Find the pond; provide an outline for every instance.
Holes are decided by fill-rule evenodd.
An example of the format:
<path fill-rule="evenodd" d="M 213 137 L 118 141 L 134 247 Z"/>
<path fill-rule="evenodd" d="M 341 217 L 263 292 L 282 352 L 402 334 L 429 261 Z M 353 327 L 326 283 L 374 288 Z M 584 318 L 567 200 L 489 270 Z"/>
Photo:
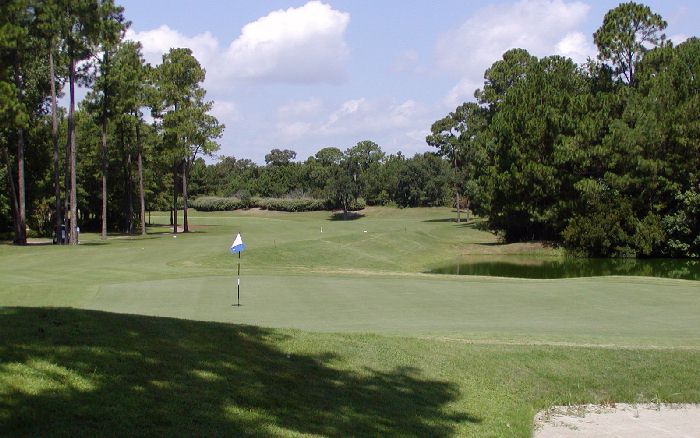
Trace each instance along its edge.
<path fill-rule="evenodd" d="M 471 256 L 460 259 L 457 263 L 433 269 L 427 272 L 438 274 L 467 275 L 544 279 L 621 275 L 626 276 L 645 276 L 693 280 L 700 281 L 700 260 L 696 259 L 602 259 L 566 258 L 527 256 Z"/>

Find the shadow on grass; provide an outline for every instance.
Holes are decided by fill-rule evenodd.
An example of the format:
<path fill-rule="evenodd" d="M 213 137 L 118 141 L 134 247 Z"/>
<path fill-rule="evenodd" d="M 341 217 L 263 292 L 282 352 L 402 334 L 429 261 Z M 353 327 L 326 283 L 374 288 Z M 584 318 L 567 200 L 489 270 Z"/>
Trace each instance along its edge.
<path fill-rule="evenodd" d="M 334 221 L 339 221 L 356 220 L 365 217 L 365 215 L 361 213 L 355 212 L 346 212 L 348 213 L 340 212 L 334 212 L 327 220 Z"/>
<path fill-rule="evenodd" d="M 488 227 L 487 221 L 481 218 L 473 218 L 467 219 L 463 217 L 458 224 L 455 216 L 450 218 L 430 219 L 422 221 L 425 223 L 452 223 L 460 227 L 471 228 L 482 231 L 490 231 Z"/>
<path fill-rule="evenodd" d="M 0 436 L 63 436 L 264 436 L 302 433 L 335 436 L 449 436 L 459 421 L 481 422 L 477 417 L 445 413 L 446 405 L 459 396 L 453 383 L 423 379 L 415 368 L 399 368 L 389 371 L 342 369 L 346 359 L 336 353 L 288 354 L 282 345 L 288 336 L 280 332 L 260 328 L 69 309 L 0 308 Z"/>
<path fill-rule="evenodd" d="M 456 217 L 452 217 L 451 218 L 431 219 L 425 220 L 422 222 L 429 223 L 457 223 Z M 470 224 L 474 223 L 474 219 L 469 219 L 461 218 L 460 224 Z"/>

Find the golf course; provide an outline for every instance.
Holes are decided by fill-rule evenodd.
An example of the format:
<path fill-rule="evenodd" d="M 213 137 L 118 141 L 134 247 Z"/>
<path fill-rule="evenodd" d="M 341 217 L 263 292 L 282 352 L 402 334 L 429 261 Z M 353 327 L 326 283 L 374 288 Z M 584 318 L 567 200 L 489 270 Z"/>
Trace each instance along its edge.
<path fill-rule="evenodd" d="M 290 213 L 252 210 L 207 213 L 190 210 L 190 233 L 171 234 L 167 213 L 153 213 L 147 236 L 112 235 L 104 242 L 95 234 L 82 234 L 77 248 L 49 244 L 0 247 L 0 436 L 143 436 L 180 434 L 206 436 L 531 436 L 535 412 L 554 405 L 627 402 L 700 402 L 700 282 L 667 278 L 611 276 L 556 279 L 533 279 L 427 274 L 433 269 L 467 256 L 563 258 L 561 250 L 534 244 L 503 244 L 474 217 L 457 224 L 450 208 L 397 208 L 369 207 L 347 221 L 328 212 Z M 238 232 L 247 246 L 240 259 L 240 307 L 236 293 L 237 258 L 228 248 Z"/>

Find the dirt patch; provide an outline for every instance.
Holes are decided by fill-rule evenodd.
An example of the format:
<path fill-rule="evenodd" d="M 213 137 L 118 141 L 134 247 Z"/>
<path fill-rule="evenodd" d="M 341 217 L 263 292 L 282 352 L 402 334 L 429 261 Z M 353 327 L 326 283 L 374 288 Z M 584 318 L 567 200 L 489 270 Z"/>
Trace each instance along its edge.
<path fill-rule="evenodd" d="M 605 437 L 628 438 L 700 437 L 700 405 L 694 404 L 621 404 L 599 405 L 557 406 L 538 413 L 535 417 L 535 427 L 534 438 L 562 438 Z"/>

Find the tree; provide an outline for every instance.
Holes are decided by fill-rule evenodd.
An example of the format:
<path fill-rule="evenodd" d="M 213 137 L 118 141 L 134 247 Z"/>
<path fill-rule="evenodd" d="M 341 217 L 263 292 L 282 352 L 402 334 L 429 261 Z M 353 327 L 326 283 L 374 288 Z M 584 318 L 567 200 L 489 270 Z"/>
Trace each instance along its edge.
<path fill-rule="evenodd" d="M 4 97 L 9 100 L 4 106 L 18 111 L 17 116 L 11 118 L 16 140 L 17 178 L 17 185 L 15 189 L 9 157 L 5 155 L 7 162 L 14 216 L 15 232 L 14 244 L 25 245 L 27 241 L 26 230 L 26 200 L 25 177 L 25 130 L 28 120 L 28 111 L 25 103 L 26 83 L 26 63 L 24 57 L 32 55 L 30 48 L 34 41 L 30 34 L 30 29 L 34 24 L 34 15 L 33 10 L 27 2 L 22 0 L 15 0 L 4 3 L 1 8 L 2 16 L 0 23 L 0 36 L 2 63 L 10 67 L 5 72 Z"/>
<path fill-rule="evenodd" d="M 54 236 L 56 236 L 57 242 L 64 243 L 60 238 L 63 221 L 63 214 L 61 206 L 61 199 L 59 153 L 58 115 L 57 92 L 56 56 L 60 56 L 60 46 L 61 24 L 64 18 L 61 9 L 60 0 L 46 0 L 37 4 L 36 9 L 39 34 L 47 43 L 47 50 L 49 70 L 50 98 L 51 112 L 53 159 L 54 216 Z"/>
<path fill-rule="evenodd" d="M 286 149 L 282 150 L 274 148 L 265 157 L 265 163 L 268 165 L 279 166 L 288 164 L 293 161 L 296 157 L 296 151 Z"/>
<path fill-rule="evenodd" d="M 213 103 L 204 101 L 205 91 L 200 84 L 205 80 L 205 72 L 189 49 L 171 49 L 163 57 L 163 61 L 155 70 L 155 80 L 157 91 L 154 113 L 161 121 L 164 141 L 168 144 L 167 152 L 172 161 L 173 181 L 173 230 L 177 233 L 177 177 L 181 170 L 184 207 L 183 231 L 188 232 L 187 213 L 187 174 L 190 164 L 199 153 L 210 154 L 219 148 L 214 140 L 220 137 L 224 128 L 210 112 Z"/>
<path fill-rule="evenodd" d="M 638 64 L 649 49 L 661 45 L 665 40 L 665 35 L 661 32 L 666 28 L 667 24 L 659 14 L 654 14 L 648 6 L 632 2 L 622 4 L 606 13 L 602 26 L 594 34 L 594 41 L 599 50 L 599 58 L 604 61 L 611 61 L 615 73 L 630 85 L 635 85 L 635 71 Z"/>
<path fill-rule="evenodd" d="M 396 203 L 404 207 L 432 207 L 445 205 L 446 200 L 450 198 L 450 177 L 449 173 L 450 163 L 433 153 L 426 153 L 422 154 L 416 154 L 413 158 L 406 160 L 399 172 L 397 184 Z"/>
<path fill-rule="evenodd" d="M 344 165 L 346 169 L 350 174 L 360 193 L 355 198 L 361 195 L 366 195 L 368 187 L 369 175 L 376 172 L 384 159 L 385 154 L 377 144 L 369 140 L 365 140 L 359 142 L 354 146 L 346 150 L 344 154 Z"/>
<path fill-rule="evenodd" d="M 325 189 L 326 195 L 335 207 L 341 207 L 343 210 L 344 217 L 348 218 L 348 213 L 353 200 L 357 199 L 361 192 L 361 186 L 354 176 L 356 175 L 353 161 L 346 158 L 338 165 L 333 167 Z"/>
<path fill-rule="evenodd" d="M 339 148 L 333 147 L 326 147 L 319 150 L 314 156 L 314 157 L 321 165 L 326 166 L 335 165 L 339 165 L 342 160 L 343 156 L 342 152 Z"/>
<path fill-rule="evenodd" d="M 73 0 L 65 2 L 63 9 L 62 34 L 68 66 L 69 100 L 67 141 L 67 153 L 70 177 L 68 184 L 70 193 L 68 202 L 70 210 L 69 221 L 69 240 L 71 244 L 77 244 L 77 202 L 76 155 L 75 95 L 76 80 L 80 78 L 76 67 L 79 62 L 87 59 L 94 55 L 103 39 L 112 37 L 110 32 L 121 32 L 124 25 L 123 8 L 115 5 L 113 0 Z M 83 82 L 88 83 L 90 78 L 82 75 Z"/>
<path fill-rule="evenodd" d="M 102 203 L 101 214 L 101 239 L 105 240 L 107 236 L 107 199 L 108 159 L 108 145 L 107 141 L 108 121 L 117 114 L 115 107 L 115 89 L 124 78 L 113 75 L 113 59 L 123 32 L 127 27 L 121 10 L 112 8 L 107 4 L 101 4 L 101 7 L 106 8 L 102 13 L 99 29 L 99 40 L 102 57 L 98 65 L 99 73 L 95 81 L 92 92 L 87 96 L 87 100 L 91 101 L 93 109 L 97 112 L 101 128 L 101 171 L 102 175 L 101 196 Z"/>
<path fill-rule="evenodd" d="M 456 111 L 449 114 L 445 117 L 433 123 L 431 127 L 431 135 L 426 137 L 426 141 L 429 145 L 437 148 L 439 154 L 449 160 L 452 165 L 452 173 L 451 177 L 453 184 L 453 192 L 455 197 L 456 217 L 457 224 L 460 222 L 460 211 L 461 207 L 460 196 L 460 186 L 461 178 L 458 176 L 461 163 L 460 154 L 461 156 L 459 136 L 462 130 L 464 129 L 462 125 L 467 122 L 459 116 L 464 112 Z"/>
<path fill-rule="evenodd" d="M 537 59 L 525 50 L 526 49 L 515 49 L 507 50 L 503 55 L 501 60 L 497 61 L 489 68 L 485 71 L 484 76 L 485 81 L 482 89 L 475 91 L 475 96 L 480 104 L 487 105 L 492 114 L 501 102 L 508 90 L 520 81 L 525 80 L 527 70 Z"/>

